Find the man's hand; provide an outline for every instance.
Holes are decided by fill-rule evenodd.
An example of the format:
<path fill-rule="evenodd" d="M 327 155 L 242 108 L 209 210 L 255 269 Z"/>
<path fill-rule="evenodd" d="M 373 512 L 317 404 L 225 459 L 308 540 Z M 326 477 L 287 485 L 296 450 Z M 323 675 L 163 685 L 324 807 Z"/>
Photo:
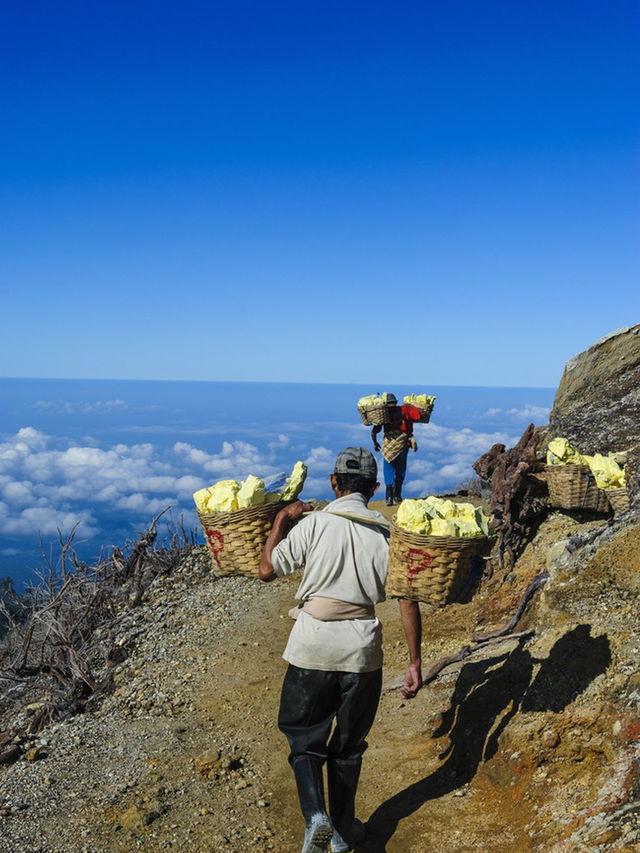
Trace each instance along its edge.
<path fill-rule="evenodd" d="M 276 520 L 296 521 L 306 512 L 313 511 L 313 505 L 310 503 L 298 500 L 286 506 L 280 510 L 276 517 Z"/>
<path fill-rule="evenodd" d="M 418 451 L 418 446 L 417 442 L 413 436 L 410 436 L 409 441 L 410 445 L 414 452 Z"/>
<path fill-rule="evenodd" d="M 380 444 L 376 441 L 375 440 L 373 445 L 375 451 L 378 452 L 380 451 Z"/>
<path fill-rule="evenodd" d="M 422 676 L 420 663 L 410 664 L 405 671 L 404 682 L 401 689 L 402 697 L 409 699 L 414 697 L 422 686 Z"/>

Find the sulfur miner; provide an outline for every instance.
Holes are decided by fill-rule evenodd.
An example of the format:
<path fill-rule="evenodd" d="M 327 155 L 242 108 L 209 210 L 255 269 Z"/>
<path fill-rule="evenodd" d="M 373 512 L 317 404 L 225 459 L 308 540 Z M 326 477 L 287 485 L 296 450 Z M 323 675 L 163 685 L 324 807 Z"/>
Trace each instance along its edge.
<path fill-rule="evenodd" d="M 302 602 L 283 656 L 289 665 L 284 679 L 277 725 L 289 741 L 289 759 L 295 778 L 306 831 L 301 853 L 320 853 L 329 847 L 335 853 L 349 851 L 364 838 L 365 828 L 355 817 L 355 798 L 367 735 L 374 721 L 380 696 L 382 669 L 382 628 L 375 614 L 375 604 L 384 600 L 388 557 L 388 524 L 382 515 L 366 507 L 378 486 L 376 461 L 372 453 L 362 447 L 348 447 L 338 455 L 330 480 L 335 499 L 322 511 L 306 513 L 312 506 L 299 501 L 280 510 L 267 541 L 260 566 L 260 578 L 265 582 L 298 570 L 303 573 L 296 597 Z M 323 767 L 326 763 L 328 784 L 328 812 L 324 799 Z"/>
<path fill-rule="evenodd" d="M 402 501 L 402 489 L 406 472 L 408 451 L 410 446 L 415 453 L 418 448 L 413 432 L 413 424 L 421 419 L 422 414 L 419 407 L 424 408 L 432 406 L 435 398 L 424 395 L 412 395 L 406 398 L 402 405 L 397 405 L 397 398 L 392 393 L 385 393 L 381 398 L 386 406 L 390 406 L 391 421 L 383 426 L 378 424 L 372 428 L 371 436 L 375 452 L 382 452 L 384 481 L 386 489 L 385 501 L 388 506 Z M 378 436 L 381 430 L 385 430 L 381 447 L 378 441 Z"/>

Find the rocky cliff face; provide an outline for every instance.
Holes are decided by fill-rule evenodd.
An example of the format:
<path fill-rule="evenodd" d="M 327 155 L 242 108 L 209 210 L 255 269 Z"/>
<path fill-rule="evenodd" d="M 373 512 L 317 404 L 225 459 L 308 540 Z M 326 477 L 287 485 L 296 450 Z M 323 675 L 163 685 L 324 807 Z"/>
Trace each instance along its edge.
<path fill-rule="evenodd" d="M 606 453 L 625 450 L 640 443 L 640 324 L 632 327 L 625 327 L 602 338 L 566 364 L 555 398 L 550 420 L 551 437 L 564 436 L 582 453 Z"/>

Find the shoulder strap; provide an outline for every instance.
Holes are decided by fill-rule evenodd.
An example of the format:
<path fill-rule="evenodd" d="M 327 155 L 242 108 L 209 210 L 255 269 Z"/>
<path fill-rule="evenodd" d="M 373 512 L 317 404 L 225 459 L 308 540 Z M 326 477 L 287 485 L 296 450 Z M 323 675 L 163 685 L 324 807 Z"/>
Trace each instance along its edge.
<path fill-rule="evenodd" d="M 338 512 L 336 512 L 329 510 L 324 511 L 331 515 L 341 517 L 356 522 L 364 523 L 368 525 L 381 527 L 386 529 L 390 529 L 390 523 L 385 519 L 378 519 Z M 313 513 L 305 513 L 305 515 L 309 515 Z"/>

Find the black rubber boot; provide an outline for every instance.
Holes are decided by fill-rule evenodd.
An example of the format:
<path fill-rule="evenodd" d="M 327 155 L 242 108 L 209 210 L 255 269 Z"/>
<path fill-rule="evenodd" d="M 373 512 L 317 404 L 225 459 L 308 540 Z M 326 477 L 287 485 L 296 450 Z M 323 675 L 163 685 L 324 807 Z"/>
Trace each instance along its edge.
<path fill-rule="evenodd" d="M 395 504 L 400 504 L 403 499 L 401 495 L 401 485 L 396 484 L 393 488 L 393 498 Z"/>
<path fill-rule="evenodd" d="M 394 485 L 386 485 L 386 495 L 385 502 L 387 506 L 393 505 L 394 499 Z"/>
<path fill-rule="evenodd" d="M 305 837 L 301 853 L 325 853 L 333 832 L 332 824 L 326 812 L 322 771 L 322 764 L 320 760 L 312 756 L 301 755 L 294 758 L 292 764 L 299 796 L 300 806 L 306 825 Z"/>
<path fill-rule="evenodd" d="M 351 760 L 330 759 L 327 764 L 328 774 L 328 785 L 331 820 L 334 828 L 330 847 L 331 853 L 343 853 L 353 850 L 354 845 L 363 841 L 365 834 L 365 829 L 362 823 L 355 818 L 355 800 L 362 760 L 359 758 Z"/>

